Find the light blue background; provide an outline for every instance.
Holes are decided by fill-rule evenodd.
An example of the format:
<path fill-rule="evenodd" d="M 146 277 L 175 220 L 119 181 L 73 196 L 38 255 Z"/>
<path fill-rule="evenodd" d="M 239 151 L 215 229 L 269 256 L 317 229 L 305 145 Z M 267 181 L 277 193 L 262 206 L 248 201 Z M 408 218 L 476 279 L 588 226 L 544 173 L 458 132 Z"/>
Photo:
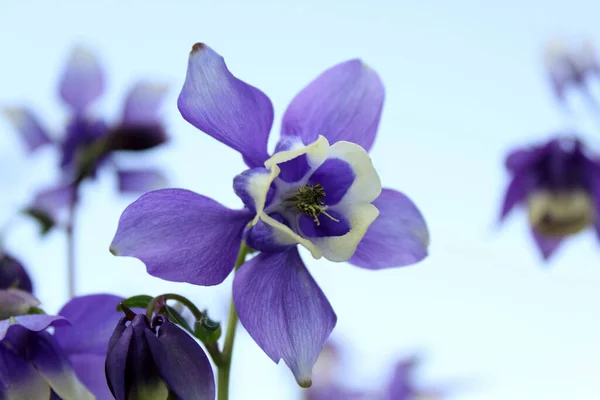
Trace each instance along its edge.
<path fill-rule="evenodd" d="M 171 1 L 4 1 L 0 2 L 0 104 L 31 104 L 55 131 L 66 121 L 65 108 L 57 101 L 56 80 L 73 45 L 87 45 L 100 56 L 107 70 L 108 90 L 95 111 L 117 119 L 123 93 L 135 79 L 150 78 L 172 86 L 165 111 L 173 141 L 165 148 L 142 157 L 146 165 L 163 165 L 174 185 L 209 195 L 232 208 L 241 206 L 231 189 L 231 178 L 245 168 L 239 155 L 187 124 L 177 112 L 175 100 L 184 78 L 188 53 L 194 41 L 204 41 L 225 57 L 233 73 L 265 91 L 275 103 L 276 119 L 273 140 L 277 137 L 278 120 L 294 94 L 324 69 L 348 58 L 361 57 L 380 74 L 388 91 L 383 118 L 372 156 L 385 185 L 408 193 L 425 214 L 432 235 L 431 256 L 419 265 L 403 269 L 373 272 L 303 256 L 340 318 L 334 336 L 354 350 L 343 376 L 351 386 L 374 388 L 382 385 L 397 357 L 419 350 L 426 356 L 420 376 L 423 385 L 440 383 L 455 387 L 455 399 L 599 399 L 600 346 L 599 341 L 600 270 L 596 239 L 589 232 L 566 244 L 549 267 L 543 267 L 526 231 L 524 214 L 514 215 L 501 231 L 495 221 L 507 177 L 503 170 L 503 154 L 514 145 L 542 139 L 553 130 L 571 126 L 576 118 L 560 112 L 552 98 L 543 72 L 542 50 L 546 41 L 557 35 L 600 37 L 600 5 L 587 1 L 383 1 Z M 124 295 L 178 291 L 209 307 L 215 317 L 225 318 L 231 279 L 212 289 L 169 283 L 148 276 L 139 260 L 114 258 L 107 250 L 121 212 L 135 197 L 117 198 L 112 174 L 104 173 L 98 182 L 85 185 L 78 231 L 79 294 L 107 291 Z M 0 120 L 0 223 L 27 201 L 34 189 L 54 183 L 56 156 L 49 150 L 28 158 L 5 120 Z M 35 239 L 35 225 L 17 220 L 6 245 L 34 271 L 39 296 L 49 311 L 56 311 L 65 300 L 64 237 L 58 232 L 41 241 Z M 273 364 L 241 329 L 233 363 L 233 399 L 289 399 L 299 393 L 287 368 Z M 590 141 L 600 142 L 600 129 L 575 106 L 577 121 Z"/>

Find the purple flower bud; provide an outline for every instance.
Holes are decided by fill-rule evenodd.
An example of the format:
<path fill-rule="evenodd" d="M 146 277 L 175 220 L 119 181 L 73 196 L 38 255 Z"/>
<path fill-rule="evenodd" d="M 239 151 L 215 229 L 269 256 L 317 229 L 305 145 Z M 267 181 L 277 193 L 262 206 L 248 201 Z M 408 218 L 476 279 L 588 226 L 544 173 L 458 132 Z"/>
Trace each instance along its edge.
<path fill-rule="evenodd" d="M 127 316 L 122 317 L 114 331 L 109 343 L 105 367 L 109 387 L 116 400 L 166 399 L 171 395 L 179 399 L 215 399 L 214 378 L 210 362 L 197 342 L 183 330 L 162 316 L 155 317 L 151 325 L 145 315 L 139 314 L 131 319 Z"/>

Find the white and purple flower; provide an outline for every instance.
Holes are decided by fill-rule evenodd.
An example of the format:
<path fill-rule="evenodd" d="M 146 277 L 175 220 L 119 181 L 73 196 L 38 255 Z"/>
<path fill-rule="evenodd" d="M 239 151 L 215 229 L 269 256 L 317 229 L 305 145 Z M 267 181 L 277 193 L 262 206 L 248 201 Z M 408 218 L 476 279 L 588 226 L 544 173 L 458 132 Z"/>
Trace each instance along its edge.
<path fill-rule="evenodd" d="M 325 71 L 294 98 L 283 118 L 280 140 L 273 155 L 268 155 L 267 142 L 273 122 L 273 106 L 266 94 L 231 75 L 221 56 L 204 44 L 195 44 L 190 55 L 187 76 L 177 104 L 182 116 L 194 126 L 239 152 L 250 169 L 234 178 L 234 189 L 246 207 L 241 210 L 230 210 L 211 199 L 183 189 L 159 190 L 145 194 L 124 211 L 110 249 L 117 255 L 135 257 L 144 262 L 150 274 L 168 280 L 203 285 L 218 285 L 232 272 L 241 240 L 261 253 L 244 264 L 234 278 L 233 298 L 241 323 L 266 354 L 276 362 L 283 358 L 301 386 L 310 386 L 313 364 L 336 323 L 336 316 L 324 294 L 311 276 L 298 253 L 297 244 L 307 248 L 316 259 L 322 257 L 337 262 L 347 261 L 359 267 L 376 270 L 413 264 L 426 257 L 429 238 L 426 224 L 416 206 L 403 194 L 391 189 L 383 189 L 368 153 L 374 141 L 384 102 L 384 88 L 377 74 L 360 60 L 347 61 Z"/>
<path fill-rule="evenodd" d="M 600 238 L 600 169 L 600 160 L 591 156 L 580 140 L 570 137 L 561 137 L 550 140 L 546 143 L 528 148 L 514 150 L 506 157 L 506 166 L 512 178 L 506 192 L 501 213 L 502 221 L 516 205 L 524 205 L 527 209 L 532 235 L 544 259 L 548 260 L 566 238 L 577 234 L 589 227 L 593 227 Z"/>

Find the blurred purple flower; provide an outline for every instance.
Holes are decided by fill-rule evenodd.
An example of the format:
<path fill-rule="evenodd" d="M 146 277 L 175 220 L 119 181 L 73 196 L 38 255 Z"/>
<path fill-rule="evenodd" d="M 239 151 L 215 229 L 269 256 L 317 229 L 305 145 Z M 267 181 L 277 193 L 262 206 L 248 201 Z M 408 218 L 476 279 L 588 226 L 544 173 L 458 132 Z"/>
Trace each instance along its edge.
<path fill-rule="evenodd" d="M 532 235 L 545 260 L 549 259 L 565 238 L 574 235 L 592 225 L 600 236 L 600 222 L 597 218 L 600 207 L 600 161 L 590 156 L 581 141 L 575 138 L 555 138 L 544 144 L 524 149 L 518 149 L 510 153 L 506 159 L 506 166 L 512 178 L 506 192 L 501 214 L 502 221 L 514 207 L 521 204 L 527 207 Z"/>
<path fill-rule="evenodd" d="M 0 387 L 0 399 L 33 399 L 38 400 L 59 398 L 66 400 L 77 400 L 94 399 L 94 397 L 77 378 L 67 357 L 52 335 L 45 331 L 50 326 L 58 327 L 67 323 L 65 319 L 59 316 L 37 315 L 19 315 L 0 321 Z"/>
<path fill-rule="evenodd" d="M 556 96 L 560 101 L 564 102 L 567 89 L 572 87 L 580 89 L 587 93 L 587 84 L 589 78 L 600 76 L 600 65 L 596 56 L 595 50 L 591 42 L 584 41 L 575 45 L 560 39 L 552 40 L 546 47 L 545 62 L 549 78 Z"/>
<path fill-rule="evenodd" d="M 28 292 L 18 289 L 10 288 L 12 289 L 0 289 L 0 320 L 8 319 L 13 316 L 24 315 L 29 313 L 34 308 L 40 305 L 40 302 Z"/>
<path fill-rule="evenodd" d="M 33 288 L 31 280 L 21 262 L 16 259 L 2 250 L 0 248 L 0 289 L 17 288 L 29 292 L 33 292 Z"/>
<path fill-rule="evenodd" d="M 339 375 L 341 363 L 338 349 L 328 341 L 319 357 L 315 369 L 315 381 L 313 386 L 303 392 L 303 399 L 308 400 L 426 400 L 443 399 L 442 390 L 422 389 L 415 384 L 414 371 L 418 361 L 416 357 L 412 357 L 400 360 L 394 367 L 393 374 L 384 387 L 379 390 L 371 391 L 351 389 L 346 386 L 348 380 L 340 379 Z"/>
<path fill-rule="evenodd" d="M 94 178 L 98 169 L 103 166 L 115 164 L 111 157 L 115 151 L 137 151 L 149 149 L 164 143 L 167 138 L 160 116 L 160 108 L 166 93 L 166 87 L 143 82 L 136 84 L 127 95 L 120 121 L 114 125 L 92 116 L 91 106 L 104 91 L 104 73 L 94 55 L 85 49 L 77 48 L 72 53 L 60 79 L 59 92 L 62 99 L 70 110 L 70 115 L 63 138 L 55 141 L 51 138 L 46 129 L 32 110 L 25 108 L 11 108 L 4 111 L 6 115 L 23 139 L 29 151 L 33 151 L 47 144 L 53 144 L 60 150 L 60 165 L 62 173 L 62 183 L 57 187 L 41 193 L 36 200 L 41 204 L 34 204 L 34 207 L 49 207 L 40 209 L 52 215 L 59 208 L 64 206 L 74 199 L 68 192 L 82 180 L 88 178 Z M 165 180 L 161 172 L 153 169 L 141 170 L 122 170 L 117 168 L 120 190 L 125 192 L 129 191 L 144 192 L 165 186 Z M 50 199 L 43 198 L 50 195 Z"/>
<path fill-rule="evenodd" d="M 328 301 L 300 258 L 296 244 L 305 246 L 315 258 L 323 257 L 336 262 L 347 261 L 359 267 L 376 270 L 413 264 L 426 257 L 429 238 L 425 221 L 413 202 L 401 192 L 383 188 L 367 152 L 374 142 L 384 100 L 384 88 L 377 74 L 360 60 L 347 61 L 325 71 L 296 96 L 284 114 L 280 140 L 273 155 L 269 158 L 267 142 L 273 121 L 273 106 L 266 94 L 231 75 L 221 56 L 204 44 L 195 44 L 190 55 L 187 76 L 177 104 L 182 116 L 194 126 L 239 152 L 250 169 L 234 178 L 234 189 L 245 205 L 244 210 L 231 210 L 209 198 L 181 189 L 160 190 L 146 194 L 127 208 L 121 217 L 111 249 L 116 255 L 137 257 L 144 262 L 150 274 L 171 281 L 181 281 L 199 285 L 220 284 L 232 271 L 241 240 L 262 253 L 244 264 L 234 279 L 233 297 L 242 325 L 273 361 L 285 360 L 301 386 L 310 386 L 312 366 L 336 323 L 336 316 Z"/>
<path fill-rule="evenodd" d="M 110 340 L 105 366 L 106 376 L 111 392 L 116 400 L 143 400 L 151 398 L 175 398 L 183 400 L 207 400 L 215 398 L 215 385 L 211 364 L 199 344 L 183 330 L 162 316 L 154 317 L 151 325 L 144 314 L 138 314 L 132 317 L 123 316 L 118 323 Z"/>

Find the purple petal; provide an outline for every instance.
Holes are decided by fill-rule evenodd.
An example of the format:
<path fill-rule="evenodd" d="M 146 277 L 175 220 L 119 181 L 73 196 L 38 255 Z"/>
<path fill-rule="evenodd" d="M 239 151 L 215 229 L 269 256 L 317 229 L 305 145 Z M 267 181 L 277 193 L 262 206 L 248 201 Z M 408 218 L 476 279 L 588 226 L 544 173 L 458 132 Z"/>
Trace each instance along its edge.
<path fill-rule="evenodd" d="M 351 264 L 368 269 L 379 269 L 404 266 L 419 262 L 427 256 L 427 250 L 429 243 L 429 233 L 425 222 L 419 210 L 409 198 L 400 192 L 390 189 L 383 189 L 381 195 L 373 203 L 381 213 L 368 229 L 366 234 L 359 244 L 355 253 L 349 260 Z"/>
<path fill-rule="evenodd" d="M 60 316 L 40 315 L 23 315 L 21 316 L 15 316 L 5 320 L 0 321 L 0 342 L 4 339 L 12 327 L 16 326 L 24 328 L 30 331 L 37 332 L 43 331 L 50 326 L 58 326 L 68 324 L 68 321 L 64 318 Z"/>
<path fill-rule="evenodd" d="M 281 173 L 277 177 L 285 182 L 297 182 L 301 180 L 311 169 L 311 168 L 308 162 L 308 158 L 306 154 L 303 154 L 299 156 L 288 161 L 278 164 Z"/>
<path fill-rule="evenodd" d="M 323 187 L 326 194 L 323 202 L 327 205 L 334 205 L 339 203 L 353 183 L 355 179 L 354 171 L 348 162 L 337 158 L 332 158 L 325 161 L 310 177 L 309 181 L 310 185 L 319 184 Z"/>
<path fill-rule="evenodd" d="M 17 289 L 9 289 L 7 290 L 0 290 L 0 320 L 8 319 L 8 318 L 25 314 L 29 312 L 32 307 L 36 307 L 40 305 L 40 302 L 28 292 Z"/>
<path fill-rule="evenodd" d="M 127 399 L 126 369 L 127 365 L 127 357 L 133 333 L 133 329 L 126 325 L 127 317 L 123 316 L 118 323 L 109 341 L 109 346 L 106 357 L 105 371 L 107 381 L 109 388 L 115 399 Z"/>
<path fill-rule="evenodd" d="M 255 225 L 246 228 L 243 235 L 245 243 L 251 248 L 260 251 L 269 253 L 276 252 L 280 252 L 285 250 L 291 246 L 289 243 L 280 243 L 278 234 L 273 227 L 260 219 Z M 289 222 L 279 213 L 272 213 L 267 215 L 276 221 L 281 223 L 290 228 Z"/>
<path fill-rule="evenodd" d="M 179 400 L 215 399 L 215 382 L 211 365 L 200 345 L 184 331 L 166 319 L 160 326 L 158 333 L 158 338 L 146 330 L 146 337 L 156 364 L 163 379 L 171 391 L 175 393 Z"/>
<path fill-rule="evenodd" d="M 50 334 L 43 332 L 32 337 L 28 347 L 32 363 L 57 395 L 64 400 L 73 400 L 94 399 L 93 394 L 87 390 L 83 384 L 78 379 L 66 355 Z"/>
<path fill-rule="evenodd" d="M 72 183 L 68 183 L 39 192 L 35 197 L 32 206 L 33 209 L 40 210 L 45 212 L 52 216 L 56 216 L 57 212 L 61 209 L 68 207 L 75 200 L 77 188 Z"/>
<path fill-rule="evenodd" d="M 30 399 L 50 399 L 50 388 L 43 378 L 31 364 L 0 344 L 0 399 L 7 400 Z"/>
<path fill-rule="evenodd" d="M 138 170 L 119 170 L 118 173 L 119 191 L 126 193 L 143 193 L 163 188 L 168 185 L 167 179 L 162 172 L 154 169 L 140 169 Z"/>
<path fill-rule="evenodd" d="M 511 210 L 518 204 L 526 200 L 527 196 L 532 188 L 529 174 L 522 172 L 518 172 L 512 179 L 506 191 L 500 217 L 500 221 L 504 220 Z"/>
<path fill-rule="evenodd" d="M 118 229 L 111 245 L 111 250 L 115 255 L 136 257 L 146 264 L 148 273 L 166 280 L 210 286 L 221 283 L 229 274 L 233 268 L 245 225 L 249 222 L 253 215 L 246 211 L 236 211 L 228 209 L 211 199 L 186 190 L 178 189 L 165 189 L 148 193 L 127 207 L 120 219 Z"/>
<path fill-rule="evenodd" d="M 565 238 L 561 237 L 553 237 L 545 236 L 539 233 L 532 229 L 532 235 L 537 246 L 541 253 L 544 260 L 548 261 L 561 244 Z"/>
<path fill-rule="evenodd" d="M 131 89 L 127 96 L 125 103 L 122 121 L 122 125 L 135 125 L 139 126 L 150 125 L 161 125 L 161 120 L 160 111 L 166 97 L 167 89 L 166 85 L 159 85 L 146 82 L 139 82 Z"/>
<path fill-rule="evenodd" d="M 413 400 L 417 394 L 412 383 L 412 374 L 416 359 L 409 359 L 407 360 L 402 360 L 396 364 L 391 381 L 388 387 L 386 400 Z"/>
<path fill-rule="evenodd" d="M 32 282 L 25 269 L 21 263 L 13 257 L 0 251 L 0 289 L 17 288 L 29 292 L 33 292 Z"/>
<path fill-rule="evenodd" d="M 125 379 L 127 386 L 127 400 L 132 399 L 167 399 L 168 395 L 168 390 L 160 375 L 147 339 L 149 333 L 155 335 L 150 329 L 149 324 L 145 315 L 139 314 L 134 317 L 130 325 L 127 329 L 133 331 L 127 359 L 126 374 Z"/>
<path fill-rule="evenodd" d="M 24 141 L 28 151 L 32 152 L 44 145 L 51 143 L 51 140 L 46 129 L 42 126 L 37 117 L 32 111 L 26 108 L 9 108 L 4 110 L 4 113 L 8 119 L 22 137 Z"/>
<path fill-rule="evenodd" d="M 60 82 L 60 94 L 63 100 L 75 110 L 79 112 L 83 111 L 88 105 L 101 95 L 104 89 L 104 74 L 97 60 L 93 54 L 87 50 L 82 48 L 76 48 L 71 54 Z"/>
<path fill-rule="evenodd" d="M 314 80 L 295 97 L 284 114 L 282 125 L 282 135 L 300 136 L 306 145 L 317 139 L 318 135 L 323 135 L 332 143 L 340 141 L 347 141 L 358 144 L 368 151 L 371 147 L 375 138 L 382 110 L 384 98 L 384 88 L 380 79 L 376 72 L 359 60 L 351 60 L 335 66 L 327 70 Z"/>
<path fill-rule="evenodd" d="M 69 358 L 80 382 L 92 392 L 97 400 L 113 400 L 113 397 L 108 387 L 105 372 L 105 365 L 106 355 L 80 354 L 72 354 Z"/>
<path fill-rule="evenodd" d="M 59 315 L 65 318 L 70 322 L 70 326 L 56 327 L 54 335 L 61 346 L 69 356 L 92 354 L 104 356 L 107 352 L 109 339 L 121 317 L 122 313 L 116 311 L 116 307 L 124 298 L 106 294 L 97 294 L 78 297 L 71 300 L 60 310 Z"/>
<path fill-rule="evenodd" d="M 267 142 L 273 119 L 273 107 L 269 98 L 258 89 L 236 78 L 228 69 L 222 57 L 205 44 L 198 43 L 193 46 L 190 54 L 186 79 L 178 99 L 178 107 L 184 119 L 202 131 L 241 153 L 249 167 L 260 167 L 268 157 Z"/>
<path fill-rule="evenodd" d="M 332 209 L 326 211 L 334 220 L 327 216 L 322 214 L 318 215 L 319 225 L 316 224 L 313 217 L 305 214 L 300 215 L 298 222 L 303 236 L 311 238 L 318 237 L 323 237 L 342 236 L 349 232 L 351 228 L 345 217 L 340 213 Z"/>
<path fill-rule="evenodd" d="M 270 358 L 277 363 L 282 358 L 293 373 L 299 385 L 305 387 L 310 386 L 312 381 L 312 369 L 323 346 L 336 324 L 336 316 L 327 299 L 304 265 L 295 247 L 283 252 L 268 254 L 263 253 L 244 264 L 235 277 L 233 287 L 233 297 L 241 322 L 251 336 Z"/>

